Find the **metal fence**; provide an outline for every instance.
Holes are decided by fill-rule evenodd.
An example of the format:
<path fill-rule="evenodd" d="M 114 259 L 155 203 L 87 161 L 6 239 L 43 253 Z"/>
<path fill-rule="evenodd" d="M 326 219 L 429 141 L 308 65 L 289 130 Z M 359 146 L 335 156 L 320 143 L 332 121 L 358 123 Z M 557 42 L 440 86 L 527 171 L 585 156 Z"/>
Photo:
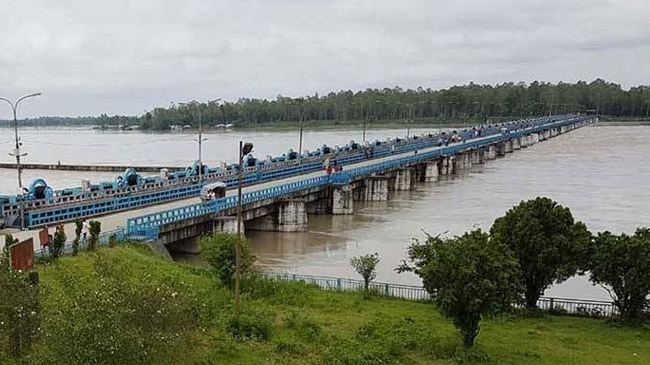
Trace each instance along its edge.
<path fill-rule="evenodd" d="M 592 300 L 577 299 L 550 297 L 541 297 L 537 304 L 539 309 L 558 314 L 564 314 L 593 317 L 614 317 L 618 315 L 618 311 L 613 302 Z M 320 276 L 274 273 L 263 273 L 264 276 L 273 280 L 301 282 L 317 286 L 325 290 L 346 291 L 358 291 L 364 289 L 364 282 L 360 280 Z M 430 295 L 423 287 L 410 285 L 397 284 L 377 282 L 371 282 L 369 288 L 372 292 L 385 296 L 416 301 L 427 301 L 431 299 Z M 518 303 L 512 307 L 523 308 Z"/>

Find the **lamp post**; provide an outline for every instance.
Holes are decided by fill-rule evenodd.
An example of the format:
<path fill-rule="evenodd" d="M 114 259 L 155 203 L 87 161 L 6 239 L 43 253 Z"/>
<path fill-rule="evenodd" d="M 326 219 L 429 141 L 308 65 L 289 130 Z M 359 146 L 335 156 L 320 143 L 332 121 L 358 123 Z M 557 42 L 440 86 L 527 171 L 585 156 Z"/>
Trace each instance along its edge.
<path fill-rule="evenodd" d="M 202 180 L 203 171 L 202 152 L 202 142 L 208 139 L 203 139 L 202 134 L 202 122 L 201 103 L 194 101 L 187 103 L 179 103 L 179 105 L 190 107 L 195 106 L 197 107 L 199 127 L 198 136 L 198 140 L 196 140 L 198 143 L 198 159 L 199 163 L 198 170 L 199 180 Z M 221 98 L 216 99 L 208 101 L 208 104 L 220 102 Z"/>
<path fill-rule="evenodd" d="M 253 143 L 244 143 L 240 140 L 239 145 L 239 160 L 238 183 L 238 195 L 237 218 L 237 238 L 235 252 L 235 269 L 234 302 L 235 311 L 238 312 L 240 308 L 240 291 L 241 269 L 241 235 L 242 213 L 242 193 L 243 171 L 243 156 L 249 154 L 253 149 Z"/>
<path fill-rule="evenodd" d="M 16 160 L 19 190 L 21 195 L 23 194 L 23 188 L 21 176 L 21 171 L 20 158 L 28 154 L 21 154 L 20 149 L 21 144 L 18 134 L 17 114 L 17 110 L 19 106 L 22 101 L 28 98 L 39 96 L 41 95 L 40 91 L 39 93 L 30 94 L 22 97 L 13 102 L 11 100 L 4 98 L 0 98 L 0 100 L 4 101 L 10 105 L 13 111 L 14 122 L 15 140 L 15 148 L 13 153 L 10 153 L 11 156 L 15 156 Z M 24 214 L 23 199 L 20 200 L 21 225 L 21 229 L 24 229 Z"/>

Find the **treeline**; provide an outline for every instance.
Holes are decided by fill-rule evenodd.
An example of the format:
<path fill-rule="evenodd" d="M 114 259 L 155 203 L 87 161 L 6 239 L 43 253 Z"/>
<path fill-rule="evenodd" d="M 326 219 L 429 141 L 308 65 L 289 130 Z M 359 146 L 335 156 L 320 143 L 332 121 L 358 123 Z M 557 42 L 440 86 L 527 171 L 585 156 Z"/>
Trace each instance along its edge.
<path fill-rule="evenodd" d="M 617 117 L 650 117 L 650 86 L 644 85 L 625 90 L 618 84 L 598 79 L 591 82 L 561 83 L 555 84 L 535 81 L 529 84 L 512 82 L 494 85 L 481 85 L 472 83 L 438 90 L 420 88 L 414 89 L 390 88 L 332 92 L 328 94 L 292 98 L 278 95 L 275 100 L 243 98 L 233 102 L 227 101 L 191 102 L 156 108 L 140 116 L 109 116 L 105 114 L 95 117 L 64 118 L 60 117 L 46 117 L 25 120 L 28 125 L 79 125 L 90 124 L 102 126 L 121 125 L 139 125 L 142 129 L 167 130 L 173 125 L 188 125 L 198 127 L 200 117 L 204 126 L 214 126 L 218 124 L 233 124 L 237 126 L 267 125 L 280 122 L 321 121 L 335 122 L 341 125 L 365 120 L 372 121 L 417 120 L 423 122 L 437 120 L 461 120 L 484 121 L 492 117 L 519 117 L 576 112 L 586 112 Z"/>
<path fill-rule="evenodd" d="M 640 86 L 624 90 L 617 84 L 598 79 L 590 83 L 582 81 L 573 84 L 565 83 L 553 84 L 544 82 L 522 83 L 505 83 L 497 85 L 480 85 L 472 83 L 440 90 L 418 88 L 414 90 L 398 88 L 370 89 L 356 92 L 348 91 L 332 92 L 326 95 L 317 95 L 295 98 L 279 96 L 274 100 L 242 98 L 235 102 L 219 102 L 175 104 L 168 108 L 156 108 L 139 118 L 142 129 L 168 129 L 170 125 L 176 124 L 198 126 L 199 112 L 204 125 L 226 124 L 230 123 L 241 126 L 282 122 L 317 121 L 337 121 L 341 123 L 363 120 L 444 119 L 456 120 L 461 119 L 484 120 L 491 117 L 521 117 L 572 112 L 588 112 L 605 115 L 647 117 L 650 113 L 650 86 Z"/>

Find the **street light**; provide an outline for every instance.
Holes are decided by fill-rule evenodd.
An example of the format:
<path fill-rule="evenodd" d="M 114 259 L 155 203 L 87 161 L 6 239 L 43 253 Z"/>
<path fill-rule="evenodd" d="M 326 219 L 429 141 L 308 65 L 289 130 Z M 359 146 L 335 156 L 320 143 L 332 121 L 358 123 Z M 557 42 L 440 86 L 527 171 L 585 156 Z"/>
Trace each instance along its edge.
<path fill-rule="evenodd" d="M 238 312 L 240 308 L 240 291 L 241 269 L 241 235 L 242 213 L 242 192 L 243 170 L 243 156 L 249 154 L 253 149 L 253 143 L 244 143 L 240 140 L 239 145 L 239 160 L 238 183 L 238 196 L 237 219 L 237 239 L 235 251 L 235 282 L 234 307 L 236 312 Z"/>
<path fill-rule="evenodd" d="M 206 140 L 202 138 L 202 120 L 201 107 L 201 103 L 194 101 L 187 103 L 179 103 L 179 105 L 187 107 L 191 107 L 196 105 L 198 113 L 199 125 L 198 141 L 198 150 L 199 172 L 198 170 L 199 180 L 203 179 L 202 178 L 203 171 L 202 152 L 202 142 Z M 221 98 L 216 99 L 208 101 L 208 104 L 220 102 Z"/>
<path fill-rule="evenodd" d="M 20 157 L 28 155 L 26 153 L 21 155 L 20 150 L 21 143 L 18 135 L 17 114 L 17 110 L 22 100 L 33 97 L 40 96 L 41 94 L 39 91 L 38 93 L 30 94 L 22 97 L 13 102 L 11 100 L 4 98 L 0 98 L 0 100 L 4 101 L 10 105 L 13 111 L 14 122 L 15 138 L 15 147 L 14 152 L 9 154 L 16 157 L 16 161 L 18 178 L 18 183 L 20 194 L 23 195 L 23 188 L 21 176 L 21 172 Z M 22 198 L 20 202 L 21 222 L 21 229 L 24 229 L 24 209 L 22 201 Z"/>

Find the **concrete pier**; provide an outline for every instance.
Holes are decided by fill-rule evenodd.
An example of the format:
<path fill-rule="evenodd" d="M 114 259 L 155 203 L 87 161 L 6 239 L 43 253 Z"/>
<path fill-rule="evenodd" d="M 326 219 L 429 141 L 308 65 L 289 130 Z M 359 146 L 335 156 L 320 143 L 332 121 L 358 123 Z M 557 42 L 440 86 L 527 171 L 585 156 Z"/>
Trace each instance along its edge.
<path fill-rule="evenodd" d="M 489 145 L 486 150 L 485 155 L 485 159 L 487 160 L 491 160 L 495 159 L 497 154 L 497 150 L 496 145 Z"/>
<path fill-rule="evenodd" d="M 512 140 L 511 138 L 512 148 L 514 150 L 520 150 L 521 148 L 521 143 L 520 138 L 513 138 Z"/>
<path fill-rule="evenodd" d="M 406 191 L 410 190 L 414 187 L 415 183 L 414 178 L 414 168 L 405 168 L 397 171 L 397 174 L 395 178 L 395 191 Z"/>
<path fill-rule="evenodd" d="M 439 163 L 438 160 L 426 163 L 425 168 L 424 181 L 430 182 L 431 181 L 436 181 L 438 180 L 439 172 Z"/>
<path fill-rule="evenodd" d="M 291 232 L 303 232 L 308 230 L 308 219 L 306 206 L 306 202 L 301 199 L 291 199 L 280 203 L 277 211 L 259 218 L 246 222 L 248 230 L 268 231 Z"/>
<path fill-rule="evenodd" d="M 450 173 L 450 157 L 448 156 L 443 156 L 440 161 L 440 170 L 439 168 L 440 175 L 446 175 Z"/>
<path fill-rule="evenodd" d="M 237 230 L 237 217 L 226 216 L 228 217 L 217 217 L 213 219 L 212 232 L 217 233 L 229 233 L 236 234 Z M 243 222 L 242 221 L 241 228 L 242 233 L 245 231 Z"/>
<path fill-rule="evenodd" d="M 388 201 L 388 188 L 389 178 L 385 176 L 372 176 L 366 179 L 365 188 L 365 192 L 364 197 L 366 201 Z"/>
<path fill-rule="evenodd" d="M 353 202 L 354 202 L 352 189 L 350 185 L 335 186 L 332 191 L 332 214 L 337 215 L 344 215 L 353 214 Z"/>

